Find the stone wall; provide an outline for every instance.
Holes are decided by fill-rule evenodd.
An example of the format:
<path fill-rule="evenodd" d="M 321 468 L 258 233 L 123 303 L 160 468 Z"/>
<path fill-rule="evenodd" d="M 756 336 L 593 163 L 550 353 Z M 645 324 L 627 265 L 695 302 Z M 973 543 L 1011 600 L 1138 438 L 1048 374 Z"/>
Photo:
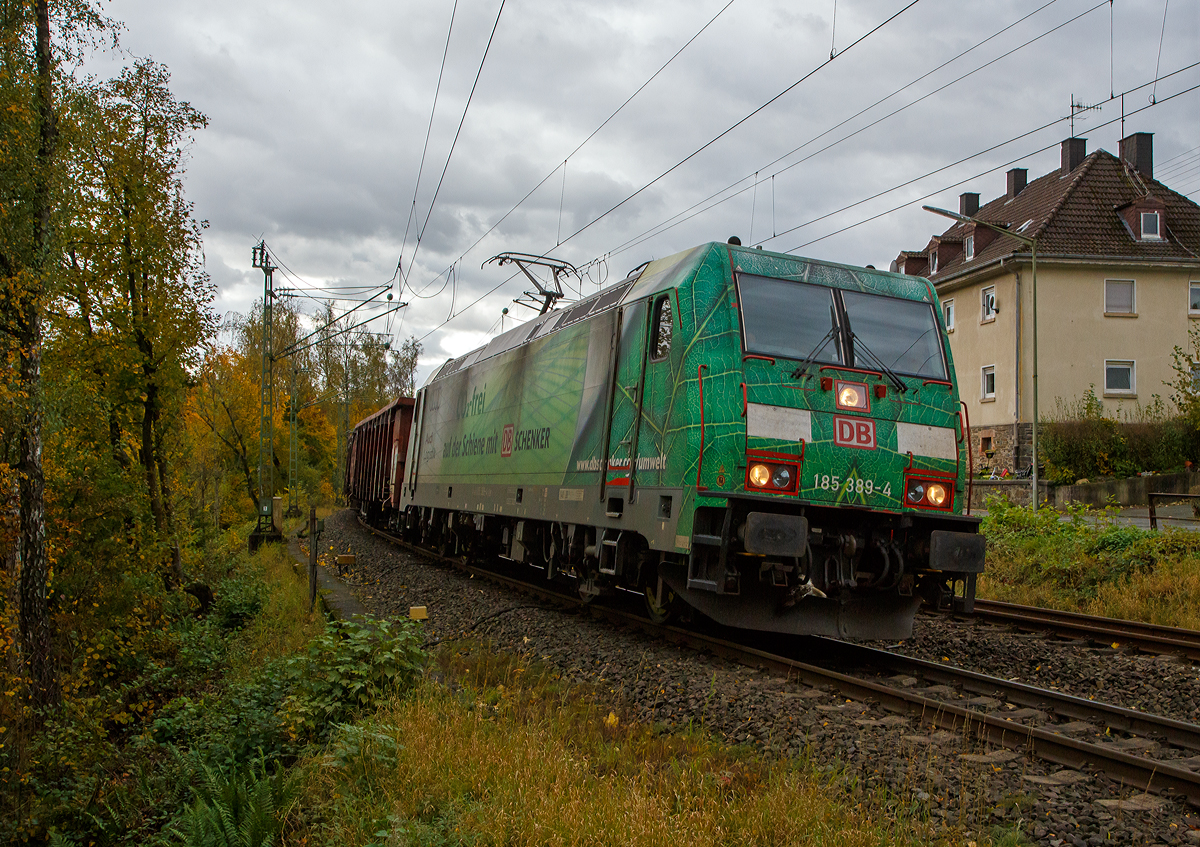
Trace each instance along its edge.
<path fill-rule="evenodd" d="M 1039 480 L 1042 503 L 1062 511 L 1075 502 L 1099 508 L 1112 504 L 1123 506 L 1147 505 L 1149 492 L 1200 494 L 1200 473 L 1190 472 L 1177 474 L 1149 476 L 1072 485 L 1050 486 Z M 1004 497 L 1016 505 L 1030 505 L 1032 484 L 1030 479 L 985 480 L 975 479 L 972 486 L 970 501 L 972 510 L 986 508 L 986 498 L 992 495 Z"/>
<path fill-rule="evenodd" d="M 1100 508 L 1112 503 L 1123 506 L 1148 504 L 1147 493 L 1160 492 L 1185 494 L 1200 493 L 1200 474 L 1191 472 L 1175 474 L 1157 475 L 1053 487 L 1051 505 L 1061 510 L 1071 503 L 1083 503 Z"/>
<path fill-rule="evenodd" d="M 1022 423 L 1020 424 L 994 425 L 972 428 L 971 434 L 972 450 L 976 472 L 993 468 L 998 471 L 1006 469 L 1011 473 L 1028 468 L 1031 462 L 1032 450 L 1032 423 Z M 991 458 L 986 457 L 986 439 L 990 439 L 993 454 Z"/>

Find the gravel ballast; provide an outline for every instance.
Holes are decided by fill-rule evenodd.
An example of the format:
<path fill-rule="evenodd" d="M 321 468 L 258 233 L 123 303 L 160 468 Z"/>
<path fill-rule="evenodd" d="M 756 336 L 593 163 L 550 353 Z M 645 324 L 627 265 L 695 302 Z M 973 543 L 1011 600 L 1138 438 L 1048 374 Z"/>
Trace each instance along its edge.
<path fill-rule="evenodd" d="M 877 788 L 925 803 L 929 815 L 976 833 L 1018 824 L 1028 841 L 1051 846 L 1114 844 L 1200 844 L 1200 811 L 1173 800 L 1121 786 L 1100 774 L 1073 771 L 1005 749 L 993 749 L 864 702 L 675 645 L 583 615 L 541 605 L 527 597 L 408 552 L 361 528 L 351 510 L 327 518 L 321 544 L 326 555 L 355 553 L 357 565 L 344 577 L 361 603 L 374 615 L 404 617 L 412 606 L 426 606 L 429 639 L 454 638 L 468 632 L 506 650 L 545 662 L 568 678 L 608 692 L 641 721 L 669 730 L 698 727 L 728 742 L 754 745 L 765 753 L 798 757 L 820 771 L 841 773 L 847 784 L 866 791 Z M 1200 670 L 1188 663 L 1049 639 L 932 616 L 919 616 L 913 638 L 894 649 L 905 654 L 1192 722 L 1200 722 Z M 898 677 L 890 683 L 922 690 L 927 682 Z M 1171 762 L 1200 770 L 1200 756 Z M 929 696 L 952 700 L 956 693 L 929 689 Z"/>

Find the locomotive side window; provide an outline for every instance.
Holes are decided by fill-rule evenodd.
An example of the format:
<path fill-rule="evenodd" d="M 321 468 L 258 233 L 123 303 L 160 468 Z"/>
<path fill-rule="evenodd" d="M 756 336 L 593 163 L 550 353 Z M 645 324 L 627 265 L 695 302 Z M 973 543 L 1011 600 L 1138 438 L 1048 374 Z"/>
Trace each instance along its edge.
<path fill-rule="evenodd" d="M 746 352 L 795 359 L 811 359 L 818 362 L 844 364 L 837 329 L 833 292 L 829 288 L 793 281 L 741 274 L 737 278 Z"/>
<path fill-rule="evenodd" d="M 655 303 L 653 313 L 652 338 L 650 347 L 651 361 L 661 361 L 667 358 L 670 352 L 673 323 L 673 315 L 671 301 L 669 294 L 665 294 L 660 296 Z"/>

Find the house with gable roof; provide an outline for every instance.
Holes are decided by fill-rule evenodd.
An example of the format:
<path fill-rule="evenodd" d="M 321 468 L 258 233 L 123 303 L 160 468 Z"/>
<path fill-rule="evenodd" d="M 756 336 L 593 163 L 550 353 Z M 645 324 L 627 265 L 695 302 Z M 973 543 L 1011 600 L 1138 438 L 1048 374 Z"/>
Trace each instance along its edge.
<path fill-rule="evenodd" d="M 1152 133 L 1135 133 L 1121 140 L 1118 157 L 1102 149 L 1087 155 L 1084 138 L 1068 138 L 1061 143 L 1061 167 L 1029 182 L 1026 168 L 1008 170 L 1006 193 L 981 206 L 977 192 L 960 195 L 959 213 L 1037 240 L 1038 400 L 1041 420 L 1054 413 L 1057 403 L 1075 401 L 1092 388 L 1109 416 L 1123 416 L 1172 393 L 1174 346 L 1188 347 L 1188 329 L 1200 316 L 1200 206 L 1154 179 Z M 900 251 L 891 270 L 926 277 L 935 285 L 948 330 L 961 395 L 970 419 L 975 466 L 1026 470 L 1030 467 L 1033 405 L 1033 299 L 1030 248 L 1013 237 L 976 224 L 958 223 L 932 238 L 923 251 Z"/>

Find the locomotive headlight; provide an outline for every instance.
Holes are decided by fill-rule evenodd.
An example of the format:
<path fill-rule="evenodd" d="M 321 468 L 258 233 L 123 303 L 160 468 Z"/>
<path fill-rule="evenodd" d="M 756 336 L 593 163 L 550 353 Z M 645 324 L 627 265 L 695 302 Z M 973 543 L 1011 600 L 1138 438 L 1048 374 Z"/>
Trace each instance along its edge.
<path fill-rule="evenodd" d="M 748 475 L 750 482 L 757 487 L 766 487 L 771 480 L 771 472 L 768 466 L 764 464 L 755 464 L 750 467 Z"/>
<path fill-rule="evenodd" d="M 792 480 L 792 473 L 789 467 L 782 465 L 776 467 L 771 480 L 772 485 L 776 488 L 781 489 L 786 489 L 790 487 Z"/>
<path fill-rule="evenodd" d="M 922 483 L 914 480 L 909 482 L 906 494 L 908 501 L 912 504 L 919 504 L 924 498 L 925 494 L 925 490 Z"/>
<path fill-rule="evenodd" d="M 866 384 L 838 381 L 836 385 L 836 406 L 841 409 L 865 411 L 869 410 L 869 402 Z"/>
<path fill-rule="evenodd" d="M 940 506 L 945 502 L 946 496 L 946 490 L 942 485 L 935 483 L 929 486 L 925 495 L 928 502 L 934 506 Z"/>

